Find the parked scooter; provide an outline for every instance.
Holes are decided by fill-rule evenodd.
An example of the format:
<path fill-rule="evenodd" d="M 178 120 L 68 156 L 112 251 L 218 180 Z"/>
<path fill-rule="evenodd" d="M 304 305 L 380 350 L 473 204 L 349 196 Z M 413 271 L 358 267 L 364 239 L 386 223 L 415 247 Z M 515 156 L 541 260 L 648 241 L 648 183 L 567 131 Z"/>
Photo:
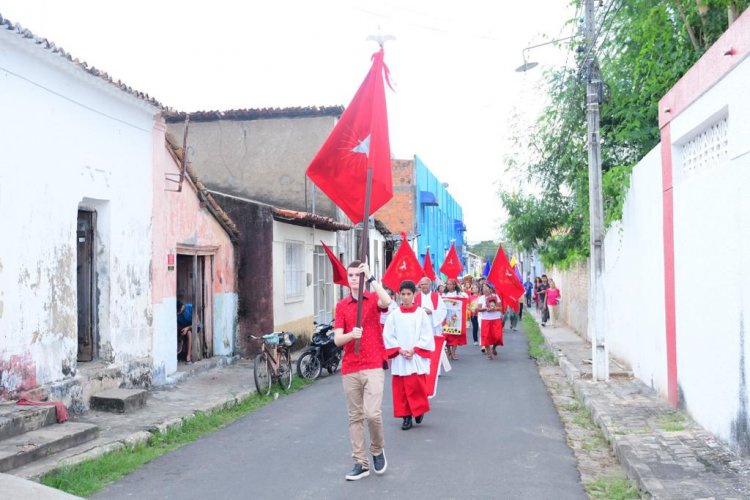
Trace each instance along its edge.
<path fill-rule="evenodd" d="M 327 370 L 329 374 L 333 374 L 338 370 L 343 353 L 343 349 L 335 345 L 334 340 L 334 329 L 332 324 L 321 323 L 321 324 L 316 323 L 312 338 L 311 344 L 303 351 L 298 360 L 297 365 L 298 376 L 308 379 L 314 380 L 319 377 L 323 368 Z"/>

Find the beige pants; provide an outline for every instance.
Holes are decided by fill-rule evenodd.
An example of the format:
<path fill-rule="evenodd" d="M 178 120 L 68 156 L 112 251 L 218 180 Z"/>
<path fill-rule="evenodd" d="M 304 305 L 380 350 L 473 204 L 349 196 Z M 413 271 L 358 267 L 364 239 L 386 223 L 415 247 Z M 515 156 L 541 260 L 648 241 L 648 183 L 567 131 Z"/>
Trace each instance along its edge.
<path fill-rule="evenodd" d="M 550 315 L 550 319 L 551 325 L 555 327 L 558 326 L 559 318 L 559 306 L 557 305 L 548 305 L 548 307 Z"/>
<path fill-rule="evenodd" d="M 383 452 L 384 442 L 382 415 L 382 405 L 385 371 L 381 368 L 376 368 L 343 375 L 342 379 L 347 405 L 350 437 L 354 462 L 369 467 L 369 460 L 366 453 L 365 442 L 365 418 L 369 427 L 370 443 L 370 454 L 379 455 Z"/>

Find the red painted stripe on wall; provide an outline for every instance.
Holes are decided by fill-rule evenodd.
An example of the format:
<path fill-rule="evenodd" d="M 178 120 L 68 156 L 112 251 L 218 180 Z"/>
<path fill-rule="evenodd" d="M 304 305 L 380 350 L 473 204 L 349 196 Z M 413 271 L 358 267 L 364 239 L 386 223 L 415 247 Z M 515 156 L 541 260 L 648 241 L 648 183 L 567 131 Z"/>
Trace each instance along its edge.
<path fill-rule="evenodd" d="M 674 232 L 673 174 L 671 132 L 669 122 L 661 130 L 661 151 L 663 194 L 663 241 L 664 263 L 665 297 L 665 317 L 667 368 L 667 388 L 669 401 L 676 407 L 678 403 L 677 378 L 676 339 L 676 319 Z"/>

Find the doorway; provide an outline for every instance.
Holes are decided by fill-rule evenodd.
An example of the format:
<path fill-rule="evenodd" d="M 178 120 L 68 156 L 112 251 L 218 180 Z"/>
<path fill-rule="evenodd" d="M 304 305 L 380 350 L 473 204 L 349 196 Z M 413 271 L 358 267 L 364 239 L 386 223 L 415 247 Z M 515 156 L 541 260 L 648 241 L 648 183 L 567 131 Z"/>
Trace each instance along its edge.
<path fill-rule="evenodd" d="M 95 348 L 96 343 L 95 314 L 96 309 L 95 303 L 94 240 L 96 217 L 96 212 L 79 210 L 77 218 L 77 230 L 76 234 L 77 242 L 77 337 L 77 361 L 92 361 L 96 353 Z"/>
<path fill-rule="evenodd" d="M 211 281 L 213 261 L 213 255 L 198 255 L 178 254 L 176 261 L 176 296 L 178 300 L 186 304 L 193 304 L 192 348 L 191 357 L 194 361 L 213 356 L 212 315 L 212 285 Z"/>

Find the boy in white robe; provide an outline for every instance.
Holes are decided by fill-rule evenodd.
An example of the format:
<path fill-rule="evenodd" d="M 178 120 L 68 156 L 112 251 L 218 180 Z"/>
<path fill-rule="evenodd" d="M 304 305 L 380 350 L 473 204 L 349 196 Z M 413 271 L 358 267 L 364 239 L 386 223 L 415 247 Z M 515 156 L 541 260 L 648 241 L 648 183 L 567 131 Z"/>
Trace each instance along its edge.
<path fill-rule="evenodd" d="M 429 390 L 426 385 L 426 380 L 430 370 L 430 356 L 435 347 L 432 323 L 423 309 L 414 304 L 416 285 L 411 280 L 405 280 L 400 286 L 401 306 L 390 313 L 384 326 L 383 337 L 387 356 L 391 361 L 393 403 L 395 417 L 403 418 L 402 429 L 407 430 L 412 427 L 412 417 L 415 417 L 416 423 L 421 423 L 425 413 L 430 409 L 428 399 Z"/>

